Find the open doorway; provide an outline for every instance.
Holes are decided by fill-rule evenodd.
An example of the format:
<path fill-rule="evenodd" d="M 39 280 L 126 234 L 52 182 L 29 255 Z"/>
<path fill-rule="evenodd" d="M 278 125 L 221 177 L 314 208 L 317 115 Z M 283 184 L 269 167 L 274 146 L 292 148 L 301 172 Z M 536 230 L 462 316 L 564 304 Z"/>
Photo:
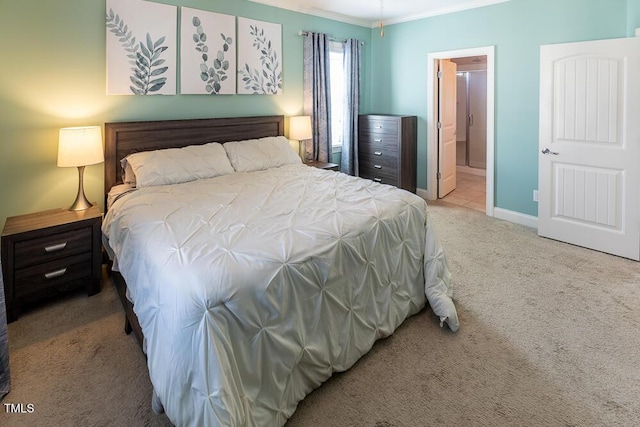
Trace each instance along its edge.
<path fill-rule="evenodd" d="M 428 102 L 433 106 L 432 113 L 427 118 L 427 199 L 432 200 L 438 198 L 438 180 L 440 176 L 442 158 L 439 154 L 438 126 L 439 118 L 438 79 L 438 60 L 449 59 L 457 65 L 459 87 L 457 91 L 456 158 L 456 189 L 448 195 L 450 201 L 483 211 L 493 217 L 494 198 L 494 47 L 487 47 L 435 53 L 429 54 L 428 73 L 429 82 L 434 82 L 428 85 Z"/>
<path fill-rule="evenodd" d="M 441 198 L 445 201 L 484 212 L 486 211 L 486 112 L 487 76 L 486 72 L 487 56 L 478 56 L 455 58 L 450 59 L 456 66 L 456 189 Z"/>

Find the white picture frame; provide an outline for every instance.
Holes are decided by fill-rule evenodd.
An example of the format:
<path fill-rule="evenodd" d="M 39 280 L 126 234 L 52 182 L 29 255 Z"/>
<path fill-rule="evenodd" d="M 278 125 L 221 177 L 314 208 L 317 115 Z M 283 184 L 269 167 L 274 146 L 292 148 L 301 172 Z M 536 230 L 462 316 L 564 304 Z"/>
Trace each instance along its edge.
<path fill-rule="evenodd" d="M 181 7 L 180 75 L 180 94 L 210 94 L 215 95 L 236 94 L 236 21 L 235 16 L 216 13 L 192 8 Z"/>
<path fill-rule="evenodd" d="M 107 95 L 176 95 L 177 57 L 177 7 L 140 0 L 106 0 L 106 37 Z"/>
<path fill-rule="evenodd" d="M 238 77 L 237 81 L 238 89 L 238 94 L 263 94 L 276 95 L 282 93 L 283 78 L 282 71 L 282 25 L 238 17 Z"/>

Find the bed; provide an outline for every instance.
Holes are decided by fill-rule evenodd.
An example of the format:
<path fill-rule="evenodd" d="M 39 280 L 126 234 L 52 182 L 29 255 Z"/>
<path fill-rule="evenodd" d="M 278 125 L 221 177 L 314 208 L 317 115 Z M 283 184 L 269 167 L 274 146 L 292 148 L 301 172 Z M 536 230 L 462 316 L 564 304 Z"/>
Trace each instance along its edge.
<path fill-rule="evenodd" d="M 336 372 L 348 369 L 380 339 L 389 335 L 408 317 L 423 309 L 428 300 L 434 314 L 454 332 L 459 326 L 452 298 L 451 278 L 444 253 L 427 218 L 426 203 L 416 195 L 393 187 L 302 164 L 284 136 L 284 116 L 109 123 L 105 124 L 105 191 L 108 208 L 103 225 L 103 241 L 113 263 L 113 279 L 125 310 L 127 331 L 133 330 L 142 345 L 154 390 L 153 405 L 156 411 L 164 410 L 174 425 L 240 426 L 283 425 L 306 395 Z"/>

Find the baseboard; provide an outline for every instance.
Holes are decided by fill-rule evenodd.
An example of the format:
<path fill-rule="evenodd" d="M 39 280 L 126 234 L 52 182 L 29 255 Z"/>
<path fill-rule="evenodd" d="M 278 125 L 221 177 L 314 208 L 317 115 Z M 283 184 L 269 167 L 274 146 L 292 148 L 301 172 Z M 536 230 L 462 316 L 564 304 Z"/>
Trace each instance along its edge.
<path fill-rule="evenodd" d="M 474 167 L 457 165 L 456 168 L 456 172 L 459 173 L 464 173 L 473 175 L 482 176 L 486 177 L 486 169 L 480 168 L 476 168 Z"/>
<path fill-rule="evenodd" d="M 494 217 L 498 219 L 504 220 L 522 225 L 533 228 L 538 228 L 538 218 L 533 216 L 513 211 L 495 207 L 494 210 Z"/>
<path fill-rule="evenodd" d="M 534 216 L 529 215 L 513 211 L 497 207 L 493 207 L 493 217 L 498 219 L 507 221 L 518 224 L 537 229 L 538 227 L 538 218 Z M 428 193 L 426 189 L 418 188 L 416 190 L 416 194 L 423 199 L 428 201 Z"/>
<path fill-rule="evenodd" d="M 416 190 L 416 195 L 417 195 L 425 200 L 429 200 L 428 197 L 428 192 L 426 189 L 418 188 Z"/>

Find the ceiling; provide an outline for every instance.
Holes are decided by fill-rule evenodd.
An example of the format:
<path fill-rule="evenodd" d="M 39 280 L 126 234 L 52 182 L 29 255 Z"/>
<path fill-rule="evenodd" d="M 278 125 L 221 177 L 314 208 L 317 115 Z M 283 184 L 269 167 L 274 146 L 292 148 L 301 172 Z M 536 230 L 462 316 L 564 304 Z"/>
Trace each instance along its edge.
<path fill-rule="evenodd" d="M 367 27 L 375 27 L 381 19 L 386 24 L 398 23 L 480 7 L 505 2 L 510 0 L 381 0 L 354 0 L 248 0 L 276 7 Z"/>

